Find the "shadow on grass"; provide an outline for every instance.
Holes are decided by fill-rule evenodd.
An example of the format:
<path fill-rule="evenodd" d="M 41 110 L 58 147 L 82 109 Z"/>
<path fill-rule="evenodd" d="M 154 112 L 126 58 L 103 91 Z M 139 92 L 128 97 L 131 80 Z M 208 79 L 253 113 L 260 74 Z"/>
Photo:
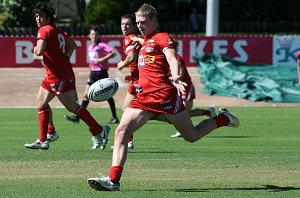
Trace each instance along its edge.
<path fill-rule="evenodd" d="M 153 190 L 155 189 L 141 190 L 144 191 L 148 191 L 152 192 L 157 191 L 168 191 L 181 192 L 185 193 L 186 192 L 190 193 L 191 192 L 202 192 L 221 191 L 262 191 L 279 192 L 283 192 L 287 191 L 300 190 L 300 187 L 284 187 L 272 185 L 264 185 L 261 187 L 256 187 L 250 188 L 252 187 L 246 188 L 193 188 L 187 189 L 189 188 L 181 189 L 170 189 L 172 190 L 166 189 L 159 189 Z"/>
<path fill-rule="evenodd" d="M 139 150 L 141 151 L 133 150 L 129 150 L 129 153 L 141 153 L 150 154 L 148 153 L 157 154 L 166 154 L 177 153 L 179 152 L 169 151 L 154 151 L 144 150 L 146 151 Z"/>
<path fill-rule="evenodd" d="M 235 191 L 233 190 L 242 191 L 249 191 L 256 190 L 254 191 L 262 190 L 274 192 L 279 192 L 295 190 L 300 190 L 300 188 L 298 187 L 284 187 L 272 185 L 263 185 L 262 187 L 244 188 L 212 188 L 194 189 L 174 189 L 175 192 L 200 192 L 217 191 Z"/>
<path fill-rule="evenodd" d="M 209 138 L 257 138 L 254 136 L 208 136 L 210 137 L 206 137 Z"/>

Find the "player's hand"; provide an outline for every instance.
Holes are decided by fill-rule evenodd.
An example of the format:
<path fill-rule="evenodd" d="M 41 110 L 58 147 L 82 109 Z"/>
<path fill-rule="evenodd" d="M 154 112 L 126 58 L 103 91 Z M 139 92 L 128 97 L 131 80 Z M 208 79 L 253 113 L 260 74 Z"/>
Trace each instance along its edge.
<path fill-rule="evenodd" d="M 177 82 L 173 82 L 173 83 L 177 89 L 178 91 L 178 95 L 180 95 L 180 93 L 184 94 L 185 92 L 185 87 L 188 85 L 186 83 L 180 80 L 175 81 Z"/>
<path fill-rule="evenodd" d="M 35 54 L 33 54 L 33 59 L 36 60 L 43 60 L 43 56 L 38 56 Z"/>
<path fill-rule="evenodd" d="M 95 60 L 94 58 L 94 63 L 97 64 L 99 64 L 103 62 L 103 58 L 96 58 Z"/>
<path fill-rule="evenodd" d="M 124 68 L 124 65 L 122 61 L 119 61 L 117 64 L 118 69 L 121 70 Z"/>
<path fill-rule="evenodd" d="M 131 82 L 132 78 L 131 74 L 128 74 L 124 76 L 123 81 L 127 82 L 127 83 Z"/>
<path fill-rule="evenodd" d="M 188 85 L 184 82 L 179 79 L 181 79 L 181 75 L 180 75 L 173 77 L 174 76 L 170 76 L 170 79 L 175 87 L 177 88 L 178 92 L 178 94 L 183 93 L 184 95 L 185 91 L 185 86 L 186 86 Z"/>
<path fill-rule="evenodd" d="M 133 42 L 134 46 L 135 51 L 136 50 L 140 50 L 142 48 L 142 44 L 140 42 L 136 41 Z"/>
<path fill-rule="evenodd" d="M 116 56 L 117 54 L 114 50 L 112 53 L 111 51 L 111 55 L 110 58 L 112 58 Z"/>
<path fill-rule="evenodd" d="M 34 46 L 33 53 L 33 59 L 36 60 L 43 60 L 43 56 L 39 56 L 35 54 L 36 46 Z"/>
<path fill-rule="evenodd" d="M 178 95 L 180 95 L 180 93 L 184 93 L 183 94 L 185 93 L 185 88 L 187 85 L 186 83 L 180 80 L 181 79 L 181 75 L 177 75 L 179 76 L 170 76 L 170 79 L 175 87 L 176 87 L 178 91 Z"/>
<path fill-rule="evenodd" d="M 130 40 L 131 38 L 133 45 L 134 43 L 134 47 L 136 50 L 140 50 L 142 47 L 142 45 L 144 41 L 144 39 L 137 37 L 130 37 Z"/>

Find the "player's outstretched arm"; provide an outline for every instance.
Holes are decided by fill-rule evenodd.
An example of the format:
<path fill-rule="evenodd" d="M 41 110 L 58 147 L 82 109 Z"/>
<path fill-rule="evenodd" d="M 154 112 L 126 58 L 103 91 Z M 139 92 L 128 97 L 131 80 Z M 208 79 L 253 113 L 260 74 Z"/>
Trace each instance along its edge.
<path fill-rule="evenodd" d="M 133 50 L 129 52 L 128 53 L 125 59 L 120 61 L 121 62 L 118 62 L 117 66 L 119 70 L 121 70 L 125 67 L 129 67 L 130 64 L 136 61 L 137 61 L 137 51 L 135 50 Z"/>
<path fill-rule="evenodd" d="M 112 51 L 110 52 L 104 56 L 100 58 L 99 58 L 96 60 L 95 61 L 96 64 L 99 64 L 103 62 L 107 61 L 111 58 L 113 58 L 116 54 L 116 52 L 114 51 Z"/>
<path fill-rule="evenodd" d="M 186 84 L 182 80 L 181 82 L 181 77 L 180 72 L 179 65 L 178 61 L 176 57 L 176 53 L 175 49 L 168 49 L 165 51 L 165 55 L 168 62 L 170 66 L 171 76 L 171 80 L 178 90 L 179 92 L 184 93 Z"/>

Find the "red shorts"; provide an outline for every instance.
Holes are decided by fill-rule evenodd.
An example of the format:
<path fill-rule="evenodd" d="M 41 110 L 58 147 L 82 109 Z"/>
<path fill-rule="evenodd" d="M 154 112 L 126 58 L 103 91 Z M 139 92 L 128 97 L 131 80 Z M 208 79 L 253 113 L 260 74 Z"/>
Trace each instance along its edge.
<path fill-rule="evenodd" d="M 138 83 L 136 82 L 131 81 L 128 88 L 127 92 L 131 94 L 132 95 L 136 95 L 138 86 Z"/>
<path fill-rule="evenodd" d="M 58 81 L 60 82 L 50 83 L 46 78 L 42 81 L 41 86 L 50 92 L 52 92 L 56 95 L 58 95 L 66 92 L 70 90 L 76 90 L 75 81 L 75 79 L 66 80 Z"/>
<path fill-rule="evenodd" d="M 141 96 L 139 93 L 134 101 L 129 105 L 129 107 L 134 108 L 140 109 L 152 112 L 158 115 L 161 114 L 176 114 L 181 112 L 186 109 L 185 108 L 182 99 L 178 96 L 177 91 L 177 89 L 173 89 L 168 91 L 162 90 L 158 92 L 145 95 Z"/>
<path fill-rule="evenodd" d="M 195 99 L 195 89 L 193 84 L 191 83 L 192 84 L 187 84 L 187 86 L 185 87 L 185 91 L 184 95 L 183 93 L 180 93 L 180 96 L 183 101 L 191 101 Z"/>

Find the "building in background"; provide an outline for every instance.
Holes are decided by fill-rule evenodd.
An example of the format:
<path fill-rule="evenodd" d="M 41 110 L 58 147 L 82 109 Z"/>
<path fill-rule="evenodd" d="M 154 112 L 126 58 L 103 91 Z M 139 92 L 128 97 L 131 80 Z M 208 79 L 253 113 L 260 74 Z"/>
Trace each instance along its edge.
<path fill-rule="evenodd" d="M 83 14 L 85 6 L 89 3 L 90 3 L 90 0 L 53 0 L 53 7 L 55 10 L 56 15 L 58 23 L 62 25 L 71 25 L 76 23 L 77 24 L 82 24 L 83 22 Z"/>

